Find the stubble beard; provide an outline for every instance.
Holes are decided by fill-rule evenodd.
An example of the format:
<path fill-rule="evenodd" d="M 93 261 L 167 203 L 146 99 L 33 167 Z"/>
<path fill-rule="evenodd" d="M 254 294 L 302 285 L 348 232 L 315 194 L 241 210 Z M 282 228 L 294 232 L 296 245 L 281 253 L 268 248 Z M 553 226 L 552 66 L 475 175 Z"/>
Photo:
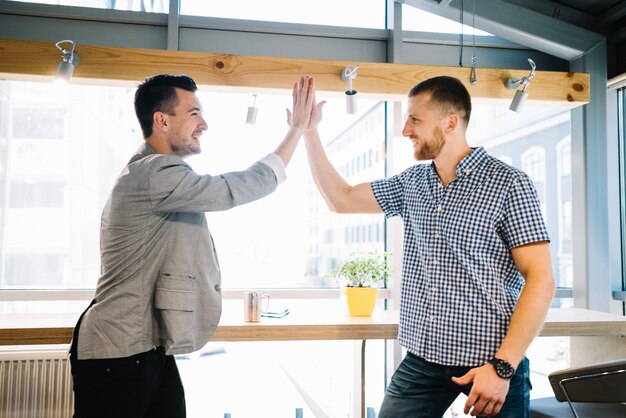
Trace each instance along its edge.
<path fill-rule="evenodd" d="M 438 127 L 433 129 L 432 135 L 432 139 L 426 140 L 421 139 L 418 146 L 414 152 L 414 156 L 415 160 L 419 161 L 428 160 L 432 160 L 436 158 L 440 153 L 445 143 L 445 140 L 441 128 Z"/>
<path fill-rule="evenodd" d="M 201 154 L 201 149 L 199 145 L 196 146 L 193 139 L 191 138 L 188 140 L 182 139 L 178 140 L 175 144 L 171 144 L 170 147 L 173 153 L 181 158 L 184 158 L 192 155 Z"/>

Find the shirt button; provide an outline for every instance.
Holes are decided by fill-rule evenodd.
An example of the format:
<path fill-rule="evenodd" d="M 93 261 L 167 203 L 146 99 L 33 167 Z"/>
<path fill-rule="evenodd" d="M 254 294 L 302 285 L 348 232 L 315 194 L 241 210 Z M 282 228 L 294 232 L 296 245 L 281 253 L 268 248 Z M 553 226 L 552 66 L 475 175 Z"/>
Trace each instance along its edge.
<path fill-rule="evenodd" d="M 432 262 L 435 266 L 436 265 L 438 264 L 438 260 L 437 259 L 433 259 Z"/>
<path fill-rule="evenodd" d="M 464 171 L 466 175 L 467 175 L 471 173 L 471 169 L 465 169 Z"/>
<path fill-rule="evenodd" d="M 431 321 L 434 321 L 436 317 L 434 315 L 430 315 L 429 318 Z"/>
<path fill-rule="evenodd" d="M 217 292 L 220 292 L 221 290 L 221 286 L 220 284 L 216 284 L 215 287 L 214 287 Z"/>
<path fill-rule="evenodd" d="M 437 211 L 440 212 L 443 210 L 442 206 L 440 203 L 438 207 L 437 206 Z"/>
<path fill-rule="evenodd" d="M 439 233 L 435 233 L 435 238 L 439 239 L 440 238 L 440 234 Z"/>
<path fill-rule="evenodd" d="M 437 288 L 436 287 L 432 287 L 431 290 L 431 292 L 435 293 L 437 290 Z"/>

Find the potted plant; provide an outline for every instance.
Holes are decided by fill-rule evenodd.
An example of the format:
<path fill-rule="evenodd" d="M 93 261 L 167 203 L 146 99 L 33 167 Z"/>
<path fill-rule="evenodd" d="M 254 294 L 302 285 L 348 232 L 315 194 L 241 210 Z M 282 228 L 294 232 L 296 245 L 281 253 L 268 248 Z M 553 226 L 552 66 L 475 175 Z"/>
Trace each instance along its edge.
<path fill-rule="evenodd" d="M 349 260 L 342 264 L 330 277 L 344 285 L 349 311 L 351 316 L 371 316 L 376 301 L 377 291 L 376 285 L 385 284 L 392 272 L 392 268 L 388 259 L 391 254 L 387 252 L 381 253 L 374 251 L 364 253 L 358 252 L 352 254 Z"/>

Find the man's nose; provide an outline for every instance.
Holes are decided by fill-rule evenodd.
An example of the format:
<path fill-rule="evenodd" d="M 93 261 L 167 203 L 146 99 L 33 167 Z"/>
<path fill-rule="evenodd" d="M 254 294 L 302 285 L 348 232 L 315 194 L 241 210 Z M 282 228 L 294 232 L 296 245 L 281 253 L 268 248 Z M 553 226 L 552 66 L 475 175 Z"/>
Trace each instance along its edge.
<path fill-rule="evenodd" d="M 404 137 L 408 137 L 411 136 L 412 132 L 409 128 L 408 125 L 408 121 L 406 121 L 403 127 L 402 134 Z"/>
<path fill-rule="evenodd" d="M 202 121 L 199 127 L 203 130 L 207 130 L 208 129 L 208 125 L 205 119 L 203 118 L 202 117 Z"/>

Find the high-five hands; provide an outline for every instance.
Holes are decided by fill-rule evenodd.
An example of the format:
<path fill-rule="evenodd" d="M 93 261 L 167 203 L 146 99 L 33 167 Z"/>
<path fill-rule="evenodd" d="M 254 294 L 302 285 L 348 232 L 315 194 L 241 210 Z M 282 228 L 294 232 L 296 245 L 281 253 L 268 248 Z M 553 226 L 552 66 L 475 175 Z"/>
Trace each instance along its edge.
<path fill-rule="evenodd" d="M 314 82 L 312 78 L 308 76 L 301 76 L 298 81 L 294 83 L 293 90 L 293 103 L 292 110 L 287 109 L 287 122 L 291 129 L 300 129 L 304 130 L 308 128 L 314 99 Z"/>
<path fill-rule="evenodd" d="M 293 111 L 286 109 L 287 113 L 287 121 L 289 126 L 293 128 L 316 129 L 322 119 L 322 110 L 327 101 L 323 101 L 317 104 L 315 94 L 315 83 L 313 78 L 308 76 L 301 76 L 299 80 L 294 84 L 293 91 Z"/>
<path fill-rule="evenodd" d="M 322 119 L 322 112 L 324 105 L 328 102 L 322 101 L 319 103 L 317 103 L 316 98 L 316 92 L 313 84 L 313 101 L 311 114 L 309 123 L 308 128 L 310 130 L 315 130 L 318 126 Z"/>

